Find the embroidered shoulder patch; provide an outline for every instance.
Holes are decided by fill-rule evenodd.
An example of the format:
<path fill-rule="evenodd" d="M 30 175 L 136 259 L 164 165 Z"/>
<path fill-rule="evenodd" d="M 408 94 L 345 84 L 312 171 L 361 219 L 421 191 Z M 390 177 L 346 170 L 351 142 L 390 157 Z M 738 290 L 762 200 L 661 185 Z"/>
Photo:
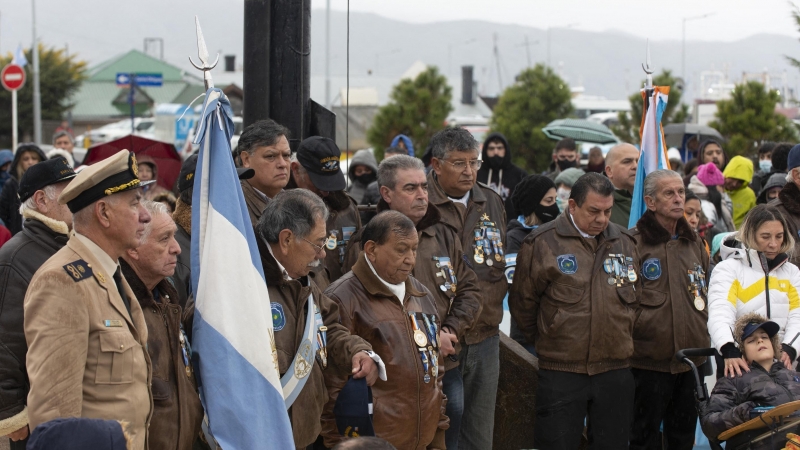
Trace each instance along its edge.
<path fill-rule="evenodd" d="M 660 278 L 662 271 L 660 261 L 658 258 L 651 258 L 644 261 L 642 265 L 642 274 L 646 280 L 654 281 Z"/>
<path fill-rule="evenodd" d="M 557 263 L 560 270 L 565 274 L 573 274 L 577 272 L 578 266 L 577 260 L 574 254 L 566 254 L 557 256 Z"/>
<path fill-rule="evenodd" d="M 281 331 L 284 327 L 286 323 L 286 320 L 282 305 L 279 303 L 271 302 L 271 311 L 272 315 L 273 327 L 274 331 Z"/>
<path fill-rule="evenodd" d="M 93 277 L 93 272 L 91 268 L 88 263 L 83 260 L 77 260 L 63 266 L 64 270 L 70 275 L 75 282 L 77 282 L 89 278 Z"/>

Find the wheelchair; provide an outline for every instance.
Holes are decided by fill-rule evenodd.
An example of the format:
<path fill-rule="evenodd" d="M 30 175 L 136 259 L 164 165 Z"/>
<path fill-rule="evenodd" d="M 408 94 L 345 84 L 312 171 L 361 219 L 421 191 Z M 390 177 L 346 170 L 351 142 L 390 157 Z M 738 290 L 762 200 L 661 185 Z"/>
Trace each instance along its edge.
<path fill-rule="evenodd" d="M 707 436 L 712 449 L 717 450 L 722 450 L 721 442 L 725 442 L 725 450 L 781 450 L 787 446 L 787 433 L 800 433 L 800 418 L 793 415 L 800 410 L 800 401 L 795 401 L 774 408 L 744 423 L 725 431 L 718 436 Z M 695 395 L 696 405 L 699 414 L 701 403 L 709 400 L 709 394 L 705 383 L 691 357 L 713 357 L 716 353 L 716 348 L 703 348 L 701 349 L 684 349 L 676 352 L 676 359 L 690 367 L 695 381 Z"/>

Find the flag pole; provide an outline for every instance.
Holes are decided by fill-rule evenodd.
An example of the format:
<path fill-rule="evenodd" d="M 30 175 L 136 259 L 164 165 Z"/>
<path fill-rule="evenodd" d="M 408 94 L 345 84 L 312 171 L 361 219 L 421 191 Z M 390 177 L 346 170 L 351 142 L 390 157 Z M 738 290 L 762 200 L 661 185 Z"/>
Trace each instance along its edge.
<path fill-rule="evenodd" d="M 646 55 L 646 63 L 641 65 L 643 69 L 646 74 L 645 93 L 645 98 L 644 107 L 643 111 L 646 111 L 649 106 L 649 101 L 653 94 L 653 76 L 652 78 L 653 71 L 651 67 L 651 61 L 649 45 L 649 39 L 647 40 Z"/>

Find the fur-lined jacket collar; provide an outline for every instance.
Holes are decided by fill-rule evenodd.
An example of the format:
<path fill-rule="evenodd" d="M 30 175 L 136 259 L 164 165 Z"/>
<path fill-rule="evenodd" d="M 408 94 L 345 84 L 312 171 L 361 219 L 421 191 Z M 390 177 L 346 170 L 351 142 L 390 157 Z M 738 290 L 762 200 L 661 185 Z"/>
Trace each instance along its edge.
<path fill-rule="evenodd" d="M 779 199 L 788 212 L 794 215 L 800 215 L 800 190 L 794 182 L 788 182 L 779 193 Z"/>
<path fill-rule="evenodd" d="M 669 242 L 672 238 L 671 234 L 657 220 L 653 211 L 647 210 L 637 223 L 637 229 L 641 236 L 644 243 L 650 245 L 663 244 Z M 696 233 L 691 228 L 686 219 L 682 217 L 677 223 L 676 232 L 679 238 L 685 239 L 691 241 L 695 241 L 696 237 Z"/>
<path fill-rule="evenodd" d="M 122 273 L 140 304 L 144 308 L 155 306 L 155 301 L 152 292 L 144 284 L 130 265 L 121 257 L 119 261 Z M 178 304 L 178 296 L 175 288 L 169 278 L 164 278 L 155 286 L 161 294 L 163 304 L 166 303 Z"/>

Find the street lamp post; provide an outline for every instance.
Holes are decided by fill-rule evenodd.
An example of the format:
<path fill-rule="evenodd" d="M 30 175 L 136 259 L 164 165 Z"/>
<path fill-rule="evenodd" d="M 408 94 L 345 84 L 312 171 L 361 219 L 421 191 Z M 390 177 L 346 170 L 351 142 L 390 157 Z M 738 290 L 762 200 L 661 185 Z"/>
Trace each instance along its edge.
<path fill-rule="evenodd" d="M 552 27 L 548 27 L 547 30 L 547 64 L 550 68 L 551 66 L 551 33 Z M 572 23 L 559 28 L 568 29 L 574 27 L 578 25 L 578 23 Z"/>
<path fill-rule="evenodd" d="M 686 23 L 687 21 L 703 19 L 713 15 L 715 13 L 708 13 L 703 15 L 690 17 L 686 17 L 682 19 L 682 57 L 681 76 L 684 83 L 684 88 L 688 84 L 687 82 L 685 70 L 686 50 L 685 43 L 686 45 Z"/>

